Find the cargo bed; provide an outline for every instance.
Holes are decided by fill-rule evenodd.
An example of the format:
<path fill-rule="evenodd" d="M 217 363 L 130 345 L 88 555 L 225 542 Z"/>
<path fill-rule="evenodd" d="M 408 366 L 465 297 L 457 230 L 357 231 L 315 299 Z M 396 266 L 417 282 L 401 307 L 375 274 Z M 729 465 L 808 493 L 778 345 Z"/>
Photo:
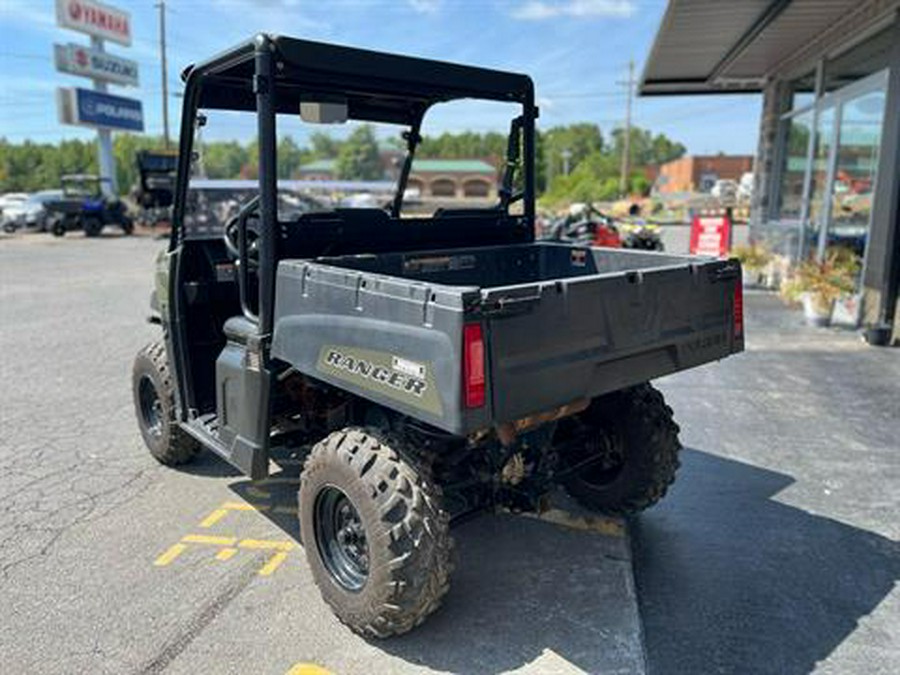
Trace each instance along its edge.
<path fill-rule="evenodd" d="M 744 348 L 740 315 L 740 268 L 737 262 L 650 252 L 590 248 L 552 242 L 496 247 L 352 256 L 282 261 L 278 269 L 273 356 L 291 363 L 300 371 L 408 413 L 454 433 L 467 433 L 496 423 L 509 422 L 724 357 Z M 478 324 L 484 341 L 485 399 L 483 406 L 466 405 L 463 378 L 465 352 L 463 326 Z M 416 398 L 402 388 L 371 381 L 365 367 L 384 362 L 385 377 L 396 371 L 398 383 L 406 372 L 421 370 L 427 396 Z"/>

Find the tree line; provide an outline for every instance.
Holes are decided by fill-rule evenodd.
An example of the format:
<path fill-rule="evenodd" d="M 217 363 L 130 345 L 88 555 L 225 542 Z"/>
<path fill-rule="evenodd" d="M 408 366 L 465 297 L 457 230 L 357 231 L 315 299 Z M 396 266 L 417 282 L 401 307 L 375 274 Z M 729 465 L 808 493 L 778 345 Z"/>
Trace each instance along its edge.
<path fill-rule="evenodd" d="M 615 128 L 606 138 L 596 124 L 582 123 L 550 128 L 536 134 L 537 191 L 549 203 L 614 199 L 619 192 L 620 169 L 624 130 Z M 68 140 L 55 144 L 27 141 L 16 144 L 0 137 L 0 192 L 38 190 L 59 187 L 60 176 L 69 173 L 97 173 L 96 141 Z M 306 145 L 300 145 L 289 135 L 278 141 L 278 173 L 280 178 L 296 178 L 301 166 L 317 159 L 334 159 L 337 177 L 350 180 L 375 180 L 384 177 L 380 154 L 382 148 L 401 149 L 405 146 L 399 138 L 379 142 L 371 125 L 360 125 L 346 139 L 338 139 L 321 132 L 312 133 Z M 415 156 L 422 158 L 485 158 L 501 169 L 507 150 L 507 136 L 501 132 L 463 132 L 424 136 Z M 649 130 L 633 127 L 630 140 L 630 166 L 634 168 L 626 182 L 629 193 L 645 193 L 650 186 L 641 167 L 659 164 L 682 156 L 686 150 L 682 144 Z M 253 140 L 244 144 L 234 141 L 204 142 L 199 155 L 208 178 L 254 178 L 257 174 L 258 144 Z M 163 138 L 122 133 L 113 137 L 119 189 L 125 194 L 137 180 L 136 154 L 138 150 L 163 148 Z"/>

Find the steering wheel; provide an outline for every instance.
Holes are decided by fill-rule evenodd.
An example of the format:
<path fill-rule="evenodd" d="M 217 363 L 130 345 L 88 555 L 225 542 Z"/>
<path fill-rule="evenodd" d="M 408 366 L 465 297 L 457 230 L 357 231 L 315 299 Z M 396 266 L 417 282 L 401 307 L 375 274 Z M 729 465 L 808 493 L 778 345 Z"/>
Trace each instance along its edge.
<path fill-rule="evenodd" d="M 223 237 L 226 248 L 236 261 L 241 258 L 240 249 L 240 235 L 243 230 L 245 240 L 247 263 L 256 263 L 258 256 L 258 246 L 259 234 L 255 229 L 248 227 L 248 220 L 259 212 L 260 197 L 256 196 L 243 205 L 235 216 L 228 220 L 224 228 Z"/>

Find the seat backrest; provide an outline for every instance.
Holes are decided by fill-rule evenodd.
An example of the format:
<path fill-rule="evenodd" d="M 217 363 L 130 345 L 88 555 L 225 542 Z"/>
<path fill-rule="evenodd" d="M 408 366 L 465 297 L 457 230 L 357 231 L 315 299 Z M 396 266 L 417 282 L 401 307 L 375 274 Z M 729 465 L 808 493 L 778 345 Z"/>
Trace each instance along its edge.
<path fill-rule="evenodd" d="M 301 214 L 296 220 L 279 223 L 280 235 L 278 258 L 284 259 L 387 252 L 504 245 L 514 243 L 523 243 L 533 240 L 533 229 L 524 217 L 508 215 L 496 209 L 444 211 L 429 218 L 394 218 L 382 209 L 336 209 L 332 211 Z"/>

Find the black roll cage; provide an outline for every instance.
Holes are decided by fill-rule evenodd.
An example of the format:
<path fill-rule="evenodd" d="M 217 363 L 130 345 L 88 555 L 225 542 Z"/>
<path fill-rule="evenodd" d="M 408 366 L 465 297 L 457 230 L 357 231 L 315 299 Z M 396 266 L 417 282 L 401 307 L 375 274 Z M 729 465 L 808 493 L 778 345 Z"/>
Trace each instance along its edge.
<path fill-rule="evenodd" d="M 423 116 L 434 103 L 468 98 L 521 103 L 523 114 L 515 119 L 511 134 L 521 133 L 523 176 L 521 195 L 525 220 L 533 226 L 535 213 L 535 121 L 538 115 L 531 78 L 525 75 L 339 46 L 260 33 L 252 39 L 207 60 L 188 67 L 181 75 L 185 84 L 176 179 L 170 252 L 174 251 L 184 238 L 184 217 L 191 166 L 195 119 L 200 108 L 256 111 L 259 155 L 259 310 L 258 335 L 269 336 L 273 327 L 277 224 L 276 118 L 278 114 L 299 114 L 299 104 L 305 97 L 338 96 L 347 100 L 350 119 L 407 125 L 407 151 L 390 214 L 398 217 Z M 500 204 L 505 210 L 511 198 L 508 165 Z"/>

